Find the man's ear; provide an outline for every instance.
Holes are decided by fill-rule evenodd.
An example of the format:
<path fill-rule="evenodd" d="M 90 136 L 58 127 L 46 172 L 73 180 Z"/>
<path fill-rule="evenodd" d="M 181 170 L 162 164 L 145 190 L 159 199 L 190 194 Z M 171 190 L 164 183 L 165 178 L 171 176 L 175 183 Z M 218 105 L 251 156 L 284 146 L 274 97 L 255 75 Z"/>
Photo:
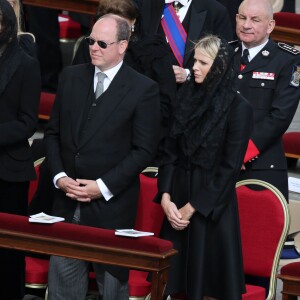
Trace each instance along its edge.
<path fill-rule="evenodd" d="M 119 52 L 120 54 L 124 54 L 128 46 L 128 41 L 126 40 L 121 40 L 119 43 Z"/>
<path fill-rule="evenodd" d="M 267 33 L 270 34 L 271 34 L 271 33 L 273 30 L 275 26 L 275 20 L 270 20 L 268 26 Z"/>

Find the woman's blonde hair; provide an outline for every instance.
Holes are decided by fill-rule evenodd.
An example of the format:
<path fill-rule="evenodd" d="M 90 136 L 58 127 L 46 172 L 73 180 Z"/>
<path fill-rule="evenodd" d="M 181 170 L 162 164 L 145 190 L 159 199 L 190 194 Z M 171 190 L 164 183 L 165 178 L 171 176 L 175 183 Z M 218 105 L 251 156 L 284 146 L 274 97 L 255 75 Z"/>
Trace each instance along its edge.
<path fill-rule="evenodd" d="M 214 60 L 215 59 L 220 48 L 221 43 L 221 39 L 218 37 L 214 35 L 208 35 L 204 37 L 197 42 L 194 47 L 194 50 L 198 49 L 202 51 L 206 55 L 210 57 L 210 58 Z"/>
<path fill-rule="evenodd" d="M 21 25 L 21 9 L 20 0 L 7 0 L 12 6 L 16 16 L 17 22 L 18 33 L 22 32 Z"/>

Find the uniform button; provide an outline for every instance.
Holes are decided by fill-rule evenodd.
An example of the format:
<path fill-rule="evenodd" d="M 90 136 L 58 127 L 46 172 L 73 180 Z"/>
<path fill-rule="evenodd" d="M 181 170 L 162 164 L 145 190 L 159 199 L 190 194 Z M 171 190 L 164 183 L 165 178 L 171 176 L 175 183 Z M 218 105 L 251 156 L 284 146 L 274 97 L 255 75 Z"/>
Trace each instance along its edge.
<path fill-rule="evenodd" d="M 238 76 L 238 79 L 242 79 L 243 77 L 242 73 L 241 75 L 240 73 Z"/>
<path fill-rule="evenodd" d="M 270 165 L 270 168 L 274 168 L 274 165 Z"/>
<path fill-rule="evenodd" d="M 76 153 L 75 157 L 79 157 L 80 155 L 80 153 Z"/>
<path fill-rule="evenodd" d="M 264 87 L 265 85 L 265 83 L 261 83 L 261 86 Z"/>

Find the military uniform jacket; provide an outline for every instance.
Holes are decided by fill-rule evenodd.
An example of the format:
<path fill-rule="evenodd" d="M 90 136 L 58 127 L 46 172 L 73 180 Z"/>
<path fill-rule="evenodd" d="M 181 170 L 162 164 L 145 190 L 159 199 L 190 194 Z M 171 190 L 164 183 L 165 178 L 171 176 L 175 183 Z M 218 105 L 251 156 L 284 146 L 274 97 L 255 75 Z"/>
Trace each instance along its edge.
<path fill-rule="evenodd" d="M 276 43 L 270 39 L 265 47 L 254 57 L 242 71 L 240 69 L 240 59 L 243 46 L 239 43 L 232 44 L 235 48 L 235 66 L 237 73 L 237 89 L 249 102 L 252 106 L 254 111 L 254 127 L 245 157 L 244 162 L 252 161 L 252 169 L 286 169 L 286 160 L 284 156 L 284 151 L 281 138 L 289 126 L 297 108 L 300 95 L 299 81 L 300 69 L 300 55 L 298 51 L 292 47 L 282 43 Z"/>

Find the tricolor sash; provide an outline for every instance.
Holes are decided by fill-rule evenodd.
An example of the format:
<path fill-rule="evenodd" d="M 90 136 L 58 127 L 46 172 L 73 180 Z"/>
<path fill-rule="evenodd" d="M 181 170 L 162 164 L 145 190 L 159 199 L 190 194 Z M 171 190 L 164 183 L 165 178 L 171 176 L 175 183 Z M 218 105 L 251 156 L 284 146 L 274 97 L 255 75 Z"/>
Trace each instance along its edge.
<path fill-rule="evenodd" d="M 161 23 L 167 39 L 174 55 L 178 62 L 181 67 L 183 67 L 183 61 L 185 49 L 187 34 L 178 17 L 176 13 L 172 4 L 166 4 L 164 10 L 164 17 L 162 18 Z"/>

